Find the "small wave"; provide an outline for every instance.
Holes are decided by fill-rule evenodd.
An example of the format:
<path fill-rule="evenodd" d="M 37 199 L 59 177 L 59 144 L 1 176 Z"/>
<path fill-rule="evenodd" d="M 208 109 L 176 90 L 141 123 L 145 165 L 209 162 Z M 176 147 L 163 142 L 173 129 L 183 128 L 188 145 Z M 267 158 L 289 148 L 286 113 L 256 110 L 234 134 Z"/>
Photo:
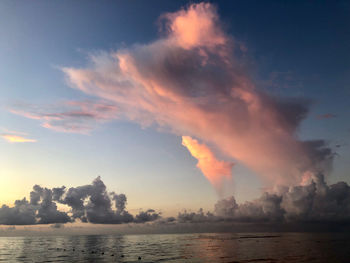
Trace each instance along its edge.
<path fill-rule="evenodd" d="M 270 236 L 244 236 L 237 238 L 240 239 L 255 238 L 277 238 L 282 236 L 268 235 Z"/>
<path fill-rule="evenodd" d="M 231 261 L 227 263 L 243 263 L 258 262 L 271 262 L 269 263 L 278 262 L 274 259 L 270 258 L 260 258 L 256 259 L 250 259 L 238 261 Z"/>

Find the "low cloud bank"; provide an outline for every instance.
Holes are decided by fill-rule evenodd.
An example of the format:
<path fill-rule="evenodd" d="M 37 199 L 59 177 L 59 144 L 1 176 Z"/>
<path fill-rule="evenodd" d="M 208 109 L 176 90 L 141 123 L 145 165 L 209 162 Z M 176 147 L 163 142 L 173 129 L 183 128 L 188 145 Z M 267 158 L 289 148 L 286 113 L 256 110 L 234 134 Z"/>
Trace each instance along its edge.
<path fill-rule="evenodd" d="M 91 184 L 67 189 L 64 187 L 50 189 L 35 185 L 32 192 L 31 190 L 29 202 L 25 197 L 21 200 L 16 200 L 13 207 L 3 205 L 0 209 L 0 224 L 7 225 L 24 225 L 47 224 L 61 224 L 78 221 L 100 224 L 142 223 L 157 220 L 161 215 L 152 209 L 141 212 L 135 216 L 129 213 L 126 208 L 127 197 L 123 194 L 109 193 L 100 177 L 97 177 Z M 57 204 L 63 204 L 69 206 L 70 212 L 58 211 Z"/>
<path fill-rule="evenodd" d="M 178 215 L 177 221 L 181 223 L 190 223 L 229 222 L 270 223 L 274 224 L 287 223 L 350 223 L 350 186 L 344 182 L 340 182 L 329 185 L 326 183 L 322 174 L 313 175 L 305 179 L 303 185 L 288 187 L 278 187 L 273 191 L 263 193 L 258 199 L 240 204 L 237 203 L 234 197 L 221 200 L 216 203 L 213 213 L 209 212 L 205 213 L 201 208 L 197 213 L 184 211 Z"/>
<path fill-rule="evenodd" d="M 269 231 L 284 231 L 286 226 L 292 226 L 291 231 L 298 229 L 306 232 L 314 227 L 318 227 L 317 231 L 331 228 L 324 227 L 341 226 L 350 226 L 350 186 L 345 182 L 338 182 L 334 184 L 327 184 L 322 174 L 304 176 L 302 184 L 288 187 L 280 186 L 268 192 L 264 192 L 258 199 L 238 204 L 233 196 L 229 198 L 220 200 L 215 205 L 213 211 L 205 212 L 202 208 L 197 212 L 182 211 L 175 217 L 168 217 L 162 218 L 159 213 L 151 209 L 139 212 L 136 216 L 131 214 L 126 210 L 127 197 L 123 194 L 117 194 L 113 192 L 107 192 L 106 187 L 99 176 L 91 184 L 67 189 L 63 187 L 50 189 L 35 185 L 29 199 L 16 200 L 14 207 L 3 205 L 0 209 L 0 224 L 7 225 L 25 225 L 52 224 L 51 228 L 62 228 L 67 222 L 87 222 L 95 224 L 118 224 L 151 222 L 144 230 L 141 225 L 132 231 L 167 232 L 243 231 L 249 225 L 258 231 L 261 226 Z M 71 209 L 66 212 L 57 210 L 57 204 L 63 204 Z"/>

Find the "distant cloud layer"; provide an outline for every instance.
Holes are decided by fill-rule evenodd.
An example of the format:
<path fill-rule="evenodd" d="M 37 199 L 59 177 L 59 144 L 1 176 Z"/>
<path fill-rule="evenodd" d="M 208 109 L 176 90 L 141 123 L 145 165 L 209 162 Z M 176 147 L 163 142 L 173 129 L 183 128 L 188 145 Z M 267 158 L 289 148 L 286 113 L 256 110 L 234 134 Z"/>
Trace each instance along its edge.
<path fill-rule="evenodd" d="M 152 209 L 142 211 L 135 215 L 130 214 L 126 209 L 127 198 L 124 194 L 108 193 L 102 180 L 98 176 L 91 184 L 67 189 L 63 187 L 50 189 L 35 185 L 30 193 L 30 200 L 16 200 L 13 207 L 3 205 L 0 209 L 0 224 L 7 225 L 22 225 L 53 224 L 52 228 L 62 228 L 64 223 L 73 222 L 87 222 L 95 224 L 117 224 L 154 222 L 155 226 L 159 225 L 172 227 L 176 226 L 180 232 L 182 224 L 212 224 L 217 227 L 230 223 L 232 224 L 224 231 L 229 231 L 236 224 L 268 224 L 269 226 L 289 224 L 298 225 L 318 223 L 325 226 L 330 225 L 350 225 L 350 186 L 344 182 L 327 185 L 322 174 L 310 175 L 304 178 L 303 183 L 297 186 L 279 186 L 269 192 L 265 192 L 255 200 L 238 204 L 233 196 L 219 201 L 215 204 L 213 211 L 205 212 L 201 209 L 197 212 L 182 211 L 175 217 L 162 218 L 160 214 Z M 66 205 L 69 209 L 65 211 L 58 211 L 57 203 Z"/>
<path fill-rule="evenodd" d="M 348 184 L 344 182 L 340 182 L 331 185 L 327 185 L 322 174 L 319 175 L 310 177 L 303 185 L 288 187 L 280 187 L 271 192 L 265 192 L 258 199 L 240 204 L 237 203 L 234 197 L 232 197 L 218 201 L 215 206 L 214 213 L 210 212 L 206 213 L 202 210 L 196 213 L 192 212 L 185 212 L 179 213 L 178 222 L 185 223 L 205 223 L 226 222 L 265 223 L 275 224 L 288 223 L 298 224 L 309 223 L 333 224 L 332 223 L 350 224 L 350 188 Z"/>
<path fill-rule="evenodd" d="M 108 193 L 105 186 L 99 176 L 90 185 L 86 185 L 74 188 L 74 187 L 67 189 L 64 187 L 50 189 L 35 185 L 30 193 L 30 198 L 29 202 L 25 197 L 21 200 L 16 200 L 13 207 L 3 205 L 0 209 L 0 224 L 7 225 L 24 225 L 47 224 L 56 224 L 56 226 L 70 222 L 74 222 L 78 219 L 82 222 L 87 222 L 100 224 L 142 223 L 157 220 L 160 216 L 160 214 L 151 209 L 141 212 L 135 216 L 132 215 L 125 209 L 127 200 L 126 196 L 123 194 Z M 69 211 L 59 211 L 57 207 L 58 203 L 69 206 Z"/>

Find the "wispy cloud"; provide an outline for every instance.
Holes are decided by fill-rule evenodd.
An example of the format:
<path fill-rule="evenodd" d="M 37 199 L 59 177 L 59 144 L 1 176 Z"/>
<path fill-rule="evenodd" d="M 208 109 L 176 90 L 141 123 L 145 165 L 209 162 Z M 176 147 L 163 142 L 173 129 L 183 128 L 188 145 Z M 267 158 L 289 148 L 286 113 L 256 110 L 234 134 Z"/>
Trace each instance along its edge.
<path fill-rule="evenodd" d="M 329 119 L 337 117 L 337 115 L 331 113 L 327 113 L 325 114 L 317 115 L 317 119 Z"/>
<path fill-rule="evenodd" d="M 18 143 L 33 142 L 37 142 L 37 140 L 36 139 L 28 138 L 28 134 L 23 132 L 18 131 L 10 130 L 9 129 L 0 127 L 0 137 L 1 137 L 8 142 L 13 143 Z"/>
<path fill-rule="evenodd" d="M 41 125 L 46 128 L 61 132 L 66 132 L 87 134 L 96 127 L 97 124 L 107 122 L 115 118 L 117 114 L 117 107 L 111 103 L 107 103 L 104 101 L 91 101 L 87 100 L 85 101 L 68 101 L 51 105 L 37 105 L 25 103 L 18 104 L 9 109 L 12 113 L 33 119 L 41 121 Z"/>
<path fill-rule="evenodd" d="M 23 137 L 23 136 L 18 135 L 14 134 L 1 134 L 1 137 L 7 141 L 11 143 L 16 143 L 33 142 L 37 142 L 37 140 Z"/>

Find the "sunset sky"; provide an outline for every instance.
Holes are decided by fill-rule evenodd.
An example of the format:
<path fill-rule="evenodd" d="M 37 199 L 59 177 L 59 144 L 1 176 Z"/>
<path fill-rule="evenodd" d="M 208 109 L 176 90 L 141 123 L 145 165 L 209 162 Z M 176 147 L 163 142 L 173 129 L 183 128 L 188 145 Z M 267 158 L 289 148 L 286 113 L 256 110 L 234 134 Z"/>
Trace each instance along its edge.
<path fill-rule="evenodd" d="M 72 187 L 89 184 L 99 175 L 110 191 L 126 194 L 129 212 L 152 208 L 168 216 L 173 216 L 185 209 L 197 211 L 199 207 L 209 211 L 219 199 L 234 195 L 238 203 L 255 199 L 266 189 L 271 189 L 278 185 L 302 185 L 311 173 L 323 172 L 328 183 L 343 181 L 350 183 L 350 122 L 349 98 L 350 94 L 350 4 L 345 1 L 326 2 L 310 1 L 213 1 L 202 3 L 194 1 L 72 1 L 0 1 L 0 177 L 0 203 L 12 206 L 15 200 L 27 197 L 35 184 L 50 188 L 63 186 Z M 333 160 L 327 163 L 322 162 L 330 156 Z"/>

